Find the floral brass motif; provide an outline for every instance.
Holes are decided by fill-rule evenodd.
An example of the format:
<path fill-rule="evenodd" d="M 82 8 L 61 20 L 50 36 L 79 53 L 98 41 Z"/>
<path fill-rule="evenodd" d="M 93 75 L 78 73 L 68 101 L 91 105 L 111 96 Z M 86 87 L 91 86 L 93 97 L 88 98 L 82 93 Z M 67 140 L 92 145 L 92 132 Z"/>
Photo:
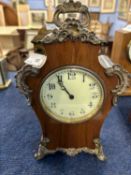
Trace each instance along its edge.
<path fill-rule="evenodd" d="M 82 42 L 88 42 L 94 44 L 102 44 L 102 41 L 98 38 L 97 37 L 94 32 L 90 32 L 87 28 L 87 27 L 90 22 L 90 17 L 89 12 L 87 7 L 83 5 L 79 2 L 73 2 L 73 0 L 68 1 L 70 2 L 65 2 L 61 5 L 58 5 L 56 9 L 56 11 L 54 15 L 54 22 L 58 27 L 51 31 L 47 33 L 47 31 L 43 36 L 43 33 L 39 33 L 37 37 L 36 36 L 32 42 L 36 44 L 41 44 L 43 43 L 48 44 L 56 42 L 63 42 L 69 40 L 75 41 L 78 40 Z M 64 22 L 60 22 L 59 17 L 60 14 L 71 13 L 76 13 L 76 12 L 81 14 L 85 16 L 84 21 L 75 19 L 76 18 L 66 18 Z"/>
<path fill-rule="evenodd" d="M 94 32 L 90 32 L 85 28 L 83 28 L 80 22 L 80 21 L 73 19 L 67 19 L 66 21 L 61 28 L 57 29 L 55 29 L 51 32 L 42 38 L 38 41 L 39 40 L 35 41 L 35 40 L 32 42 L 37 43 L 44 43 L 49 44 L 55 42 L 63 42 L 68 40 L 72 40 L 74 41 L 78 40 L 82 42 L 89 42 L 93 44 L 101 44 L 101 40 L 99 40 L 96 36 Z"/>
<path fill-rule="evenodd" d="M 62 4 L 57 6 L 56 9 L 54 16 L 53 22 L 59 27 L 63 26 L 62 25 L 62 24 L 59 19 L 59 15 L 61 14 L 70 13 L 79 13 L 85 16 L 84 21 L 81 21 L 82 25 L 86 27 L 90 24 L 90 16 L 87 6 L 80 4 L 82 3 L 78 1 L 76 2 L 72 1 L 74 0 L 69 0 L 69 2 L 65 2 Z"/>

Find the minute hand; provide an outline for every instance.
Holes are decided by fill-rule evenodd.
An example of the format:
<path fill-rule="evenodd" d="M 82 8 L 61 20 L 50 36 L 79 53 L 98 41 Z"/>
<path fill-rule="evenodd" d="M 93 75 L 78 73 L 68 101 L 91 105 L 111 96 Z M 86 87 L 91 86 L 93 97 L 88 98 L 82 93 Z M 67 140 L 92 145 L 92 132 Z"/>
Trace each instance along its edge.
<path fill-rule="evenodd" d="M 70 94 L 69 92 L 64 85 L 62 80 L 61 79 L 60 81 L 58 77 L 58 83 L 61 88 L 61 90 L 65 91 L 68 95 L 70 99 L 74 99 L 74 95 Z"/>

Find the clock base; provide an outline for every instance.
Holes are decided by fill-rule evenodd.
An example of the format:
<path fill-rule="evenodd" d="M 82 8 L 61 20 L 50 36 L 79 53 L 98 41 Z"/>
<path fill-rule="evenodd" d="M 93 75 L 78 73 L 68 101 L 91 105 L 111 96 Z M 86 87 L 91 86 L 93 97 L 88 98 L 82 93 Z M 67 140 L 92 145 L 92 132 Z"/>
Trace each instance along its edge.
<path fill-rule="evenodd" d="M 104 161 L 107 159 L 103 151 L 103 147 L 102 146 L 99 138 L 94 139 L 95 148 L 93 149 L 85 147 L 79 148 L 58 148 L 54 150 L 50 150 L 46 147 L 49 141 L 49 139 L 47 138 L 43 138 L 42 136 L 37 153 L 36 152 L 34 156 L 36 160 L 40 160 L 45 157 L 45 156 L 50 154 L 54 154 L 59 151 L 64 153 L 68 155 L 69 156 L 74 156 L 82 152 L 87 153 L 94 155 L 96 155 L 99 160 Z"/>

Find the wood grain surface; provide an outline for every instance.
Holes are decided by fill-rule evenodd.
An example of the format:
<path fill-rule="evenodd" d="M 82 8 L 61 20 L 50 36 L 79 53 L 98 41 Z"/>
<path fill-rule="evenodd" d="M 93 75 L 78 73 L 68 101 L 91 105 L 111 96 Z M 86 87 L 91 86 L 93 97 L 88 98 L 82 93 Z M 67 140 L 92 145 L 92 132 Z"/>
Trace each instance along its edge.
<path fill-rule="evenodd" d="M 32 105 L 39 119 L 42 129 L 44 136 L 50 139 L 48 146 L 49 149 L 53 149 L 61 147 L 66 148 L 70 148 L 87 147 L 94 148 L 93 139 L 100 137 L 100 130 L 105 119 L 112 106 L 112 95 L 111 91 L 115 86 L 117 82 L 116 77 L 109 77 L 105 75 L 105 71 L 100 65 L 98 61 L 98 56 L 100 48 L 100 45 L 95 45 L 88 43 L 83 43 L 78 41 L 72 42 L 74 41 L 68 41 L 61 43 L 45 44 L 41 47 L 44 47 L 46 51 L 47 57 L 48 58 L 46 64 L 41 69 L 39 73 L 36 77 L 31 77 L 31 76 L 27 78 L 27 83 L 33 91 L 32 96 Z M 97 73 L 97 74 L 104 83 L 105 93 L 105 98 L 104 103 L 100 111 L 91 119 L 87 121 L 81 123 L 73 124 L 67 124 L 61 123 L 51 118 L 45 114 L 42 108 L 40 103 L 39 94 L 41 86 L 41 82 L 46 75 L 51 71 L 61 66 L 65 66 L 66 65 L 78 65 L 84 67 L 93 71 Z M 35 50 L 42 46 L 35 44 Z M 81 91 L 78 93 L 82 93 Z"/>

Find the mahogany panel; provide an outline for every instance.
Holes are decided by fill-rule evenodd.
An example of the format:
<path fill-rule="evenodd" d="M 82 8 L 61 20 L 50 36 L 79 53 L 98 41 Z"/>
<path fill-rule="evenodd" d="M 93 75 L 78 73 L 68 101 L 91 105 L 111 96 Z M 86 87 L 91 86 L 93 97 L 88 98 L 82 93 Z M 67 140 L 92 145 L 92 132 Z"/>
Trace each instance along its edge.
<path fill-rule="evenodd" d="M 27 83 L 29 87 L 33 90 L 32 99 L 32 105 L 36 112 L 40 121 L 44 136 L 50 139 L 48 146 L 49 149 L 54 149 L 58 147 L 62 147 L 66 148 L 73 147 L 77 148 L 82 147 L 87 147 L 94 148 L 94 144 L 92 143 L 92 139 L 99 137 L 100 129 L 102 125 L 104 120 L 108 113 L 112 105 L 112 95 L 111 91 L 115 86 L 117 82 L 116 78 L 106 76 L 103 69 L 100 65 L 98 61 L 98 57 L 100 46 L 98 45 L 93 45 L 89 43 L 84 43 L 77 41 L 73 42 L 71 41 L 67 41 L 62 43 L 44 44 L 43 46 L 46 51 L 47 57 L 48 58 L 46 64 L 41 69 L 39 73 L 36 77 L 28 77 Z M 77 65 L 82 66 L 95 72 L 104 81 L 105 91 L 105 100 L 102 108 L 98 114 L 88 121 L 82 123 L 72 124 L 61 124 L 60 122 L 56 121 L 45 114 L 43 114 L 43 110 L 40 103 L 39 96 L 40 89 L 41 85 L 41 82 L 46 75 L 51 71 L 61 66 L 65 66 L 66 65 Z"/>

